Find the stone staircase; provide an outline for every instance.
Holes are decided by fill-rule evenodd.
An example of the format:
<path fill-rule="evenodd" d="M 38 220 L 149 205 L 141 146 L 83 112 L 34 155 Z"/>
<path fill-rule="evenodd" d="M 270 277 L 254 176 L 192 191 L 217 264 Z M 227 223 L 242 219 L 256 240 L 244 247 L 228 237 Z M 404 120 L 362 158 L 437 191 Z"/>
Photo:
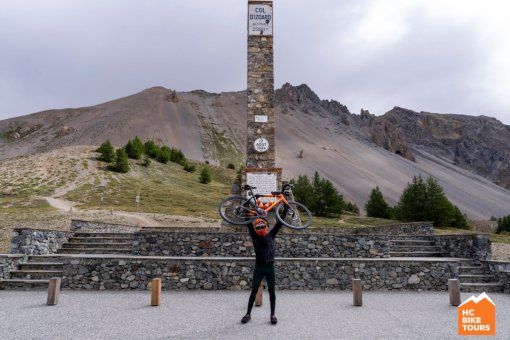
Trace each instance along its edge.
<path fill-rule="evenodd" d="M 63 271 L 63 263 L 58 262 L 58 258 L 44 258 L 42 259 L 38 257 L 30 256 L 27 262 L 19 264 L 17 269 L 10 272 L 11 279 L 4 279 L 0 281 L 0 289 L 47 289 L 49 280 L 51 278 L 58 277 L 62 277 Z"/>
<path fill-rule="evenodd" d="M 133 234 L 127 233 L 94 233 L 90 232 L 88 233 L 76 233 L 65 243 L 62 246 L 57 252 L 57 254 L 131 254 L 132 250 Z"/>
<path fill-rule="evenodd" d="M 458 276 L 462 292 L 504 292 L 504 284 L 500 282 L 496 276 L 490 272 L 488 268 L 478 261 L 474 261 L 472 262 L 464 263 L 458 267 L 459 272 Z"/>
<path fill-rule="evenodd" d="M 448 252 L 443 251 L 441 247 L 436 245 L 433 236 L 427 236 L 408 235 L 404 236 L 390 236 L 390 251 L 389 253 L 390 257 L 448 257 Z"/>

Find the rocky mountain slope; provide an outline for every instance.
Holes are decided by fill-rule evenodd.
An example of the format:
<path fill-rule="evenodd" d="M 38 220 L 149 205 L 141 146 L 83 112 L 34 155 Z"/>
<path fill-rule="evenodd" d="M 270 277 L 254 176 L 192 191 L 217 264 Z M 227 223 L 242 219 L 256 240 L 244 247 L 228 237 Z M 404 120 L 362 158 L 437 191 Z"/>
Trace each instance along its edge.
<path fill-rule="evenodd" d="M 378 185 L 390 203 L 395 203 L 403 189 L 414 175 L 434 176 L 444 188 L 449 198 L 471 217 L 478 218 L 503 215 L 510 213 L 510 190 L 508 171 L 510 143 L 510 128 L 491 118 L 419 113 L 399 108 L 395 108 L 383 116 L 377 117 L 365 111 L 358 115 L 351 113 L 347 107 L 336 101 L 322 100 L 306 85 L 294 86 L 286 84 L 276 92 L 276 133 L 277 165 L 284 168 L 284 176 L 289 178 L 304 174 L 312 175 L 315 170 L 333 182 L 347 198 L 363 206 L 372 188 Z M 21 117 L 0 121 L 0 159 L 52 150 L 59 147 L 73 145 L 97 145 L 109 138 L 115 146 L 121 146 L 136 135 L 144 140 L 151 138 L 159 142 L 181 148 L 188 158 L 226 165 L 233 162 L 237 166 L 243 163 L 245 146 L 246 118 L 246 92 L 207 93 L 203 91 L 177 92 L 159 87 L 145 90 L 137 94 L 91 107 L 45 111 Z M 303 150 L 303 158 L 297 157 Z"/>

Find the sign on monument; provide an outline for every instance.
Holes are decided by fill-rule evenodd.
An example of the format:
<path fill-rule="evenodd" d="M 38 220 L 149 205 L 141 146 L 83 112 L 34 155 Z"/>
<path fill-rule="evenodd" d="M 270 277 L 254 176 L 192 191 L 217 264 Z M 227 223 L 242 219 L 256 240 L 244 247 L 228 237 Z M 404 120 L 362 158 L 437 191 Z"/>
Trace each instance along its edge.
<path fill-rule="evenodd" d="M 248 17 L 248 29 L 249 35 L 254 35 L 271 36 L 273 33 L 273 10 L 272 5 L 264 4 L 249 4 Z"/>
<path fill-rule="evenodd" d="M 263 194 L 268 194 L 272 192 L 277 191 L 277 173 L 246 173 L 246 182 L 248 185 L 258 188 L 253 190 L 254 193 Z"/>
<path fill-rule="evenodd" d="M 255 150 L 260 153 L 265 152 L 269 149 L 269 142 L 264 138 L 259 138 L 255 140 L 254 145 Z"/>

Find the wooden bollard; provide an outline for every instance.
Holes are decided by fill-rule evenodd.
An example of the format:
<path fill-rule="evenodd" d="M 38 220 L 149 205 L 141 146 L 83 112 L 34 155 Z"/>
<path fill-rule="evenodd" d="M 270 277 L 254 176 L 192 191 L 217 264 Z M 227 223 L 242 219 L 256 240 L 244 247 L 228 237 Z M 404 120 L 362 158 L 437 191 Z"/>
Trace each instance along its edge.
<path fill-rule="evenodd" d="M 152 280 L 151 291 L 151 306 L 159 306 L 161 301 L 161 279 L 159 278 L 155 278 Z"/>
<path fill-rule="evenodd" d="M 461 302 L 460 291 L 460 283 L 458 279 L 449 279 L 448 282 L 448 288 L 450 303 L 453 306 L 459 306 Z"/>
<path fill-rule="evenodd" d="M 59 297 L 61 284 L 61 278 L 50 278 L 48 288 L 47 305 L 57 305 Z"/>
<path fill-rule="evenodd" d="M 255 306 L 262 306 L 263 300 L 263 284 L 261 283 L 258 289 L 256 296 L 255 302 Z"/>
<path fill-rule="evenodd" d="M 361 279 L 352 279 L 353 300 L 353 305 L 356 306 L 362 306 L 362 286 Z"/>

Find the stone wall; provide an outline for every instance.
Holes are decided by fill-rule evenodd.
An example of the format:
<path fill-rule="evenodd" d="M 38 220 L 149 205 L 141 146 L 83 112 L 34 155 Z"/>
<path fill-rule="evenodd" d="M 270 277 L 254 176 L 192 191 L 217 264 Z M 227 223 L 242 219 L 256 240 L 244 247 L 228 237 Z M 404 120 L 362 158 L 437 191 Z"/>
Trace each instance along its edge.
<path fill-rule="evenodd" d="M 412 223 L 406 223 L 380 226 L 351 228 L 317 228 L 306 230 L 306 232 L 321 233 L 353 234 L 388 235 L 417 235 L 434 236 L 434 228 L 432 222 L 414 222 Z"/>
<path fill-rule="evenodd" d="M 10 272 L 13 270 L 17 269 L 19 263 L 24 262 L 26 258 L 24 255 L 16 254 L 17 255 L 9 254 L 0 254 L 0 279 L 9 279 L 10 277 Z"/>
<path fill-rule="evenodd" d="M 41 230 L 24 228 L 22 229 L 14 229 L 12 234 L 11 247 L 11 253 L 14 254 L 37 255 L 51 254 L 57 251 L 68 239 L 73 233 L 69 232 L 48 230 Z"/>
<path fill-rule="evenodd" d="M 76 256 L 72 258 L 61 258 L 64 264 L 63 288 L 96 290 L 111 289 L 135 289 L 140 290 L 149 289 L 152 278 L 162 278 L 163 289 L 169 290 L 210 289 L 224 289 L 233 290 L 250 289 L 254 262 L 254 258 L 196 258 L 154 257 L 109 257 L 101 259 L 92 257 Z M 409 261 L 384 259 L 292 259 L 279 258 L 277 262 L 277 289 L 306 290 L 323 290 L 350 289 L 352 277 L 361 279 L 365 290 L 447 290 L 447 280 L 452 277 L 458 263 L 449 261 L 415 261 Z"/>
<path fill-rule="evenodd" d="M 504 292 L 506 293 L 510 293 L 510 262 L 508 261 L 487 261 L 487 265 L 489 266 L 490 272 L 496 274 L 501 282 L 504 284 Z"/>
<path fill-rule="evenodd" d="M 449 257 L 470 258 L 481 260 L 491 260 L 491 242 L 489 236 L 485 235 L 442 235 L 435 237 L 436 244 L 442 248 L 445 251 L 449 252 Z"/>
<path fill-rule="evenodd" d="M 71 222 L 71 230 L 75 232 L 94 232 L 117 233 L 131 233 L 140 230 L 140 227 L 131 225 L 126 225 L 109 223 L 89 221 L 80 220 L 76 220 L 72 219 Z"/>
<path fill-rule="evenodd" d="M 222 256 L 249 257 L 255 255 L 251 238 L 247 232 L 241 233 L 205 233 L 157 231 L 134 232 L 133 254 L 141 256 Z M 387 236 L 375 236 L 320 234 L 282 234 L 277 236 L 277 256 L 296 258 L 307 257 L 338 258 L 351 258 L 355 257 L 368 258 L 389 257 L 389 240 Z"/>

